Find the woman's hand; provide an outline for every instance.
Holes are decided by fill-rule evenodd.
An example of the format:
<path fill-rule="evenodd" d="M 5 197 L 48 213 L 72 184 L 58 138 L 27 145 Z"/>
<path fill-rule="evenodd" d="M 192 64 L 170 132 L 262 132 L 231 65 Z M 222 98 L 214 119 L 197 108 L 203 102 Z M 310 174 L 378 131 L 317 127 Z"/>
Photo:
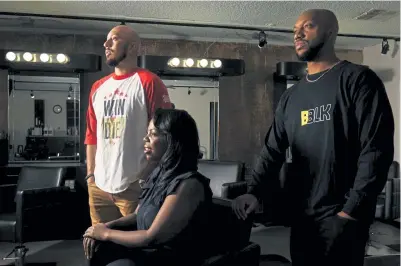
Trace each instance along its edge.
<path fill-rule="evenodd" d="M 84 237 L 88 237 L 94 239 L 102 241 L 106 241 L 110 230 L 106 225 L 102 223 L 100 223 L 88 228 L 85 233 L 84 236 Z"/>
<path fill-rule="evenodd" d="M 86 258 L 89 260 L 93 257 L 94 253 L 97 251 L 99 244 L 96 240 L 88 237 L 84 237 L 83 241 L 83 245 Z"/>

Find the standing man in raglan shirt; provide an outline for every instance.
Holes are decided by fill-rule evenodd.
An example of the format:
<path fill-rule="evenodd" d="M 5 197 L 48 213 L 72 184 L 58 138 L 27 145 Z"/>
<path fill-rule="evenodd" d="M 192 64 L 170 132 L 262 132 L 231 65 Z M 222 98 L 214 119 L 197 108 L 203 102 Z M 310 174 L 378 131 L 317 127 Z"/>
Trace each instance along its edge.
<path fill-rule="evenodd" d="M 364 262 L 365 248 L 369 234 L 369 228 L 374 218 L 377 197 L 385 185 L 389 168 L 393 160 L 394 146 L 394 122 L 391 107 L 383 83 L 377 75 L 367 67 L 340 60 L 336 56 L 334 47 L 338 31 L 338 22 L 336 17 L 331 11 L 318 9 L 305 11 L 298 19 L 294 28 L 295 51 L 300 60 L 307 62 L 308 74 L 283 94 L 278 105 L 273 122 L 266 136 L 263 148 L 252 175 L 253 181 L 247 194 L 240 196 L 234 202 L 233 207 L 239 218 L 244 218 L 256 208 L 259 198 L 267 199 L 279 189 L 279 172 L 285 159 L 286 149 L 291 146 L 292 161 L 288 166 L 289 177 L 286 182 L 290 204 L 285 211 L 290 218 L 291 232 L 290 249 L 293 266 L 363 266 Z"/>
<path fill-rule="evenodd" d="M 135 211 L 141 191 L 138 178 L 138 174 L 144 159 L 143 139 L 146 134 L 148 123 L 157 108 L 172 108 L 167 89 L 159 77 L 147 70 L 139 68 L 137 64 L 137 56 L 140 46 L 139 36 L 128 26 L 120 25 L 110 31 L 104 44 L 107 64 L 114 67 L 114 72 L 94 83 L 90 93 L 87 115 L 87 128 L 85 141 L 87 156 L 87 174 L 86 178 L 88 186 L 90 213 L 92 224 L 103 223 L 120 218 Z"/>

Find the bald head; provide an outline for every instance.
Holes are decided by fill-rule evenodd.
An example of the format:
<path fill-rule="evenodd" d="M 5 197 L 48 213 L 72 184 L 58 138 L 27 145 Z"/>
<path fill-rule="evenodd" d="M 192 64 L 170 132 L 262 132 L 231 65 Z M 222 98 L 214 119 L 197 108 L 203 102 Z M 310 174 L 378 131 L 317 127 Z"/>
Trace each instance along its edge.
<path fill-rule="evenodd" d="M 140 40 L 139 36 L 131 27 L 124 25 L 120 25 L 115 27 L 109 32 L 108 37 L 109 40 L 109 36 L 115 35 L 117 36 L 129 44 L 132 44 L 136 46 L 137 50 L 137 52 L 139 52 L 140 44 Z"/>
<path fill-rule="evenodd" d="M 338 33 L 339 27 L 337 18 L 335 14 L 332 11 L 324 9 L 311 9 L 303 12 L 300 16 L 298 20 L 303 19 L 308 19 L 313 21 L 323 29 L 327 31 L 332 31 L 336 36 Z"/>
<path fill-rule="evenodd" d="M 294 27 L 294 38 L 296 51 L 300 60 L 306 61 L 310 61 L 322 54 L 319 53 L 330 52 L 333 50 L 339 29 L 338 21 L 335 15 L 332 11 L 323 9 L 310 9 L 302 13 L 297 20 Z"/>
<path fill-rule="evenodd" d="M 106 42 L 104 44 L 106 51 L 107 63 L 112 66 L 117 66 L 123 62 L 131 64 L 136 64 L 137 56 L 139 52 L 140 46 L 140 39 L 137 33 L 131 28 L 125 25 L 120 25 L 115 27 L 108 33 Z"/>

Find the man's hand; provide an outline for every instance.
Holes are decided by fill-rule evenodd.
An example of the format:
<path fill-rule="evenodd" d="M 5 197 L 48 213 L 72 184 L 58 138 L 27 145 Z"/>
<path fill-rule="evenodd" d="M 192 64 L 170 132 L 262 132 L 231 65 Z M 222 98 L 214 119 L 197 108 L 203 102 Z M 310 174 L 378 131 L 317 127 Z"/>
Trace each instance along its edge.
<path fill-rule="evenodd" d="M 256 210 L 256 209 L 258 205 L 258 201 L 256 197 L 254 195 L 250 194 L 245 194 L 238 197 L 233 201 L 232 206 L 233 209 L 238 218 L 241 219 L 245 220 L 249 214 Z"/>
<path fill-rule="evenodd" d="M 94 253 L 98 250 L 99 242 L 94 239 L 88 237 L 84 237 L 83 241 L 83 245 L 86 258 L 89 260 L 93 257 Z"/>

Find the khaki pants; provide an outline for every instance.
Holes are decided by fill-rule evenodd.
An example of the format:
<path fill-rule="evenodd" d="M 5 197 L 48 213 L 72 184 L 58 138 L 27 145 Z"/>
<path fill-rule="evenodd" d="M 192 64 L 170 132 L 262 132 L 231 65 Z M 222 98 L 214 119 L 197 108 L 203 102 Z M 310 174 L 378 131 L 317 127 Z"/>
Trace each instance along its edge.
<path fill-rule="evenodd" d="M 93 225 L 100 223 L 105 223 L 122 217 L 132 213 L 136 210 L 139 201 L 138 197 L 139 197 L 142 191 L 139 185 L 139 181 L 135 181 L 124 191 L 116 194 L 106 192 L 100 189 L 96 186 L 95 182 L 88 182 L 89 203 L 91 220 Z"/>

